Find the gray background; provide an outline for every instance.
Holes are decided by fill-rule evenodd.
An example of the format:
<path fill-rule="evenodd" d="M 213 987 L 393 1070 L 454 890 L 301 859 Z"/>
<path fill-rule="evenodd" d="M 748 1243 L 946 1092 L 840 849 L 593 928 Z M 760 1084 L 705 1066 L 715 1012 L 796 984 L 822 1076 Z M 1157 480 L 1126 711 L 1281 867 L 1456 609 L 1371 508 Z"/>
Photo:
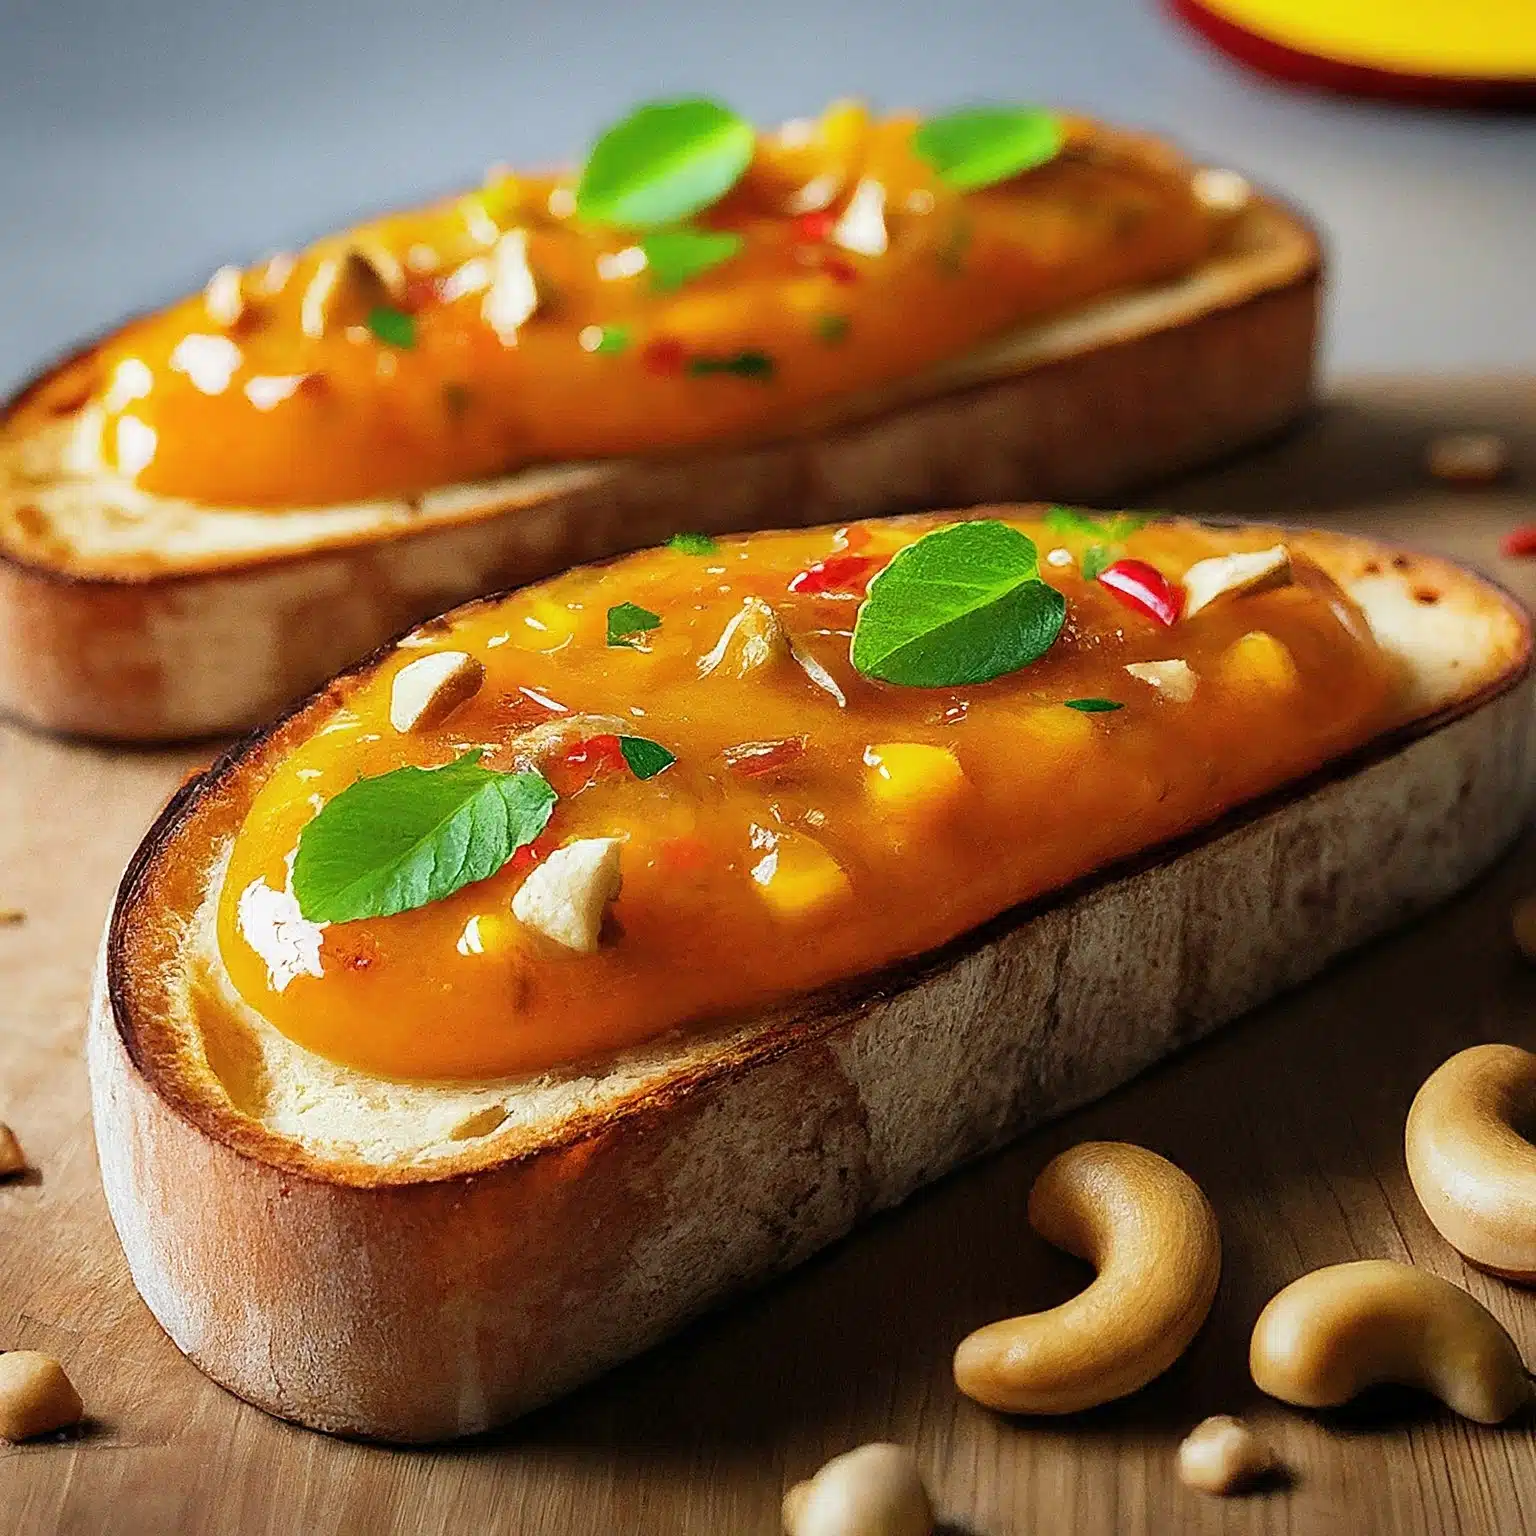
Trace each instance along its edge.
<path fill-rule="evenodd" d="M 534 3 L 530 0 L 385 0 L 252 0 L 0 0 L 0 387 L 14 383 L 71 342 L 200 283 L 215 265 L 291 245 L 364 213 L 473 182 L 493 160 L 548 164 L 573 157 L 615 111 L 651 95 L 697 90 L 720 96 L 762 121 L 812 111 L 838 93 L 924 108 L 986 97 L 1049 100 L 1172 132 L 1207 158 L 1237 165 L 1287 192 L 1322 220 L 1335 262 L 1328 358 L 1334 368 L 1529 367 L 1536 361 L 1536 119 L 1418 112 L 1303 95 L 1257 81 L 1212 55 L 1145 0 L 928 0 L 922 5 L 802 0 Z"/>

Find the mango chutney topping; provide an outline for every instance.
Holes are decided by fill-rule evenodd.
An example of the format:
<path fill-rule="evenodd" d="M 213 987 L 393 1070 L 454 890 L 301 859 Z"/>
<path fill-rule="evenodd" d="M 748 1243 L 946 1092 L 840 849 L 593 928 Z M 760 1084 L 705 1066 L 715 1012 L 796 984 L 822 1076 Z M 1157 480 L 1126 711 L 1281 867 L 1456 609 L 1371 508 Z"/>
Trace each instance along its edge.
<path fill-rule="evenodd" d="M 707 542 L 698 538 L 562 577 L 424 627 L 383 663 L 314 705 L 267 774 L 235 838 L 218 903 L 218 947 L 235 989 L 285 1036 L 330 1058 L 384 1076 L 430 1079 L 526 1074 L 589 1060 L 690 1024 L 720 1020 L 929 951 L 1016 904 L 1190 830 L 1364 742 L 1395 717 L 1399 674 L 1333 580 L 1266 531 L 1240 533 L 1058 513 L 1045 521 L 963 522 L 969 562 L 953 588 L 936 576 L 957 525 L 932 517 Z M 403 817 L 432 832 L 424 855 L 382 877 L 372 863 Z M 877 680 L 947 665 L 990 680 L 936 687 Z M 1027 551 L 1029 580 L 990 589 L 992 552 Z M 1115 570 L 1161 581 L 1159 613 L 1115 584 Z"/>
<path fill-rule="evenodd" d="M 58 384 L 78 394 L 85 369 L 101 413 L 100 460 L 147 492 L 216 505 L 285 508 L 422 492 L 546 463 L 666 451 L 785 433 L 1050 313 L 1189 271 L 1211 254 L 1227 216 L 1199 199 L 1193 171 L 1156 142 L 1024 108 L 976 138 L 987 113 L 875 120 L 856 102 L 761 138 L 722 107 L 685 102 L 642 110 L 600 141 L 582 176 L 494 174 L 479 191 L 361 226 L 250 270 L 220 269 L 205 292 L 131 324 Z M 655 130 L 670 110 L 684 150 Z"/>

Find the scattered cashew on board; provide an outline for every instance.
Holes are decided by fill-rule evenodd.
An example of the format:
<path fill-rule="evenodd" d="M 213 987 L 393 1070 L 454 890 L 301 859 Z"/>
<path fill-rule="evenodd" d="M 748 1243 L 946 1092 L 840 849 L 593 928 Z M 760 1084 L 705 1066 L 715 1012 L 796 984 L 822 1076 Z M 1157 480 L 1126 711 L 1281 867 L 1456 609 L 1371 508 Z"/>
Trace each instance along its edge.
<path fill-rule="evenodd" d="M 1509 1044 L 1482 1044 L 1457 1053 L 1437 1069 L 1417 1092 L 1406 1121 L 1405 1148 L 1408 1171 L 1417 1197 L 1442 1237 L 1474 1264 L 1506 1278 L 1524 1282 L 1536 1281 L 1536 1148 L 1519 1130 L 1536 1122 L 1536 1055 Z"/>
<path fill-rule="evenodd" d="M 783 1523 L 787 1536 L 929 1536 L 934 1527 L 933 1510 L 913 1452 L 905 1446 L 872 1442 L 831 1459 L 810 1480 L 792 1486 L 783 1499 Z"/>
<path fill-rule="evenodd" d="M 1394 1261 L 1366 1260 L 1328 1266 L 1300 1277 L 1273 1297 L 1259 1316 L 1250 1341 L 1250 1368 L 1255 1384 L 1269 1395 L 1299 1408 L 1340 1407 L 1370 1387 L 1389 1384 L 1425 1389 L 1462 1417 L 1486 1424 L 1501 1422 L 1532 1401 L 1531 1383 L 1515 1343 L 1496 1318 L 1471 1295 L 1438 1276 Z"/>
<path fill-rule="evenodd" d="M 1119 1142 L 1087 1142 L 1061 1153 L 1039 1174 L 1028 1199 L 1028 1222 L 1046 1241 L 1092 1264 L 1099 1273 L 1083 1292 L 1053 1309 L 988 1324 L 961 1341 L 953 1361 L 954 1379 L 961 1392 L 988 1407 L 1014 1413 L 1065 1414 L 1093 1407 L 1132 1393 L 1168 1369 L 1193 1339 L 1211 1310 L 1220 1274 L 1220 1239 L 1215 1213 L 1196 1183 L 1171 1163 L 1146 1149 Z"/>

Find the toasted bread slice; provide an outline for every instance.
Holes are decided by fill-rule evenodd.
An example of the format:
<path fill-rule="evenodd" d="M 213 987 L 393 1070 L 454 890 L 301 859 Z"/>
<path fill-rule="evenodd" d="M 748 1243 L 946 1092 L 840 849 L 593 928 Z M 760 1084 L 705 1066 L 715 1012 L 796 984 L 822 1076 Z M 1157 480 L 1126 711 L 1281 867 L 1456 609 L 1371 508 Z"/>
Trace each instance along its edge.
<path fill-rule="evenodd" d="M 938 950 L 747 1019 L 662 1038 L 599 1063 L 529 1078 L 468 1084 L 388 1081 L 321 1059 L 290 1042 L 235 994 L 218 954 L 212 921 L 232 836 L 273 763 L 395 650 L 390 647 L 186 787 L 168 807 L 130 865 L 108 925 L 92 1003 L 89 1052 L 95 1122 L 107 1198 L 139 1289 L 174 1341 L 216 1380 L 265 1409 L 318 1428 L 406 1441 L 445 1439 L 501 1423 L 651 1344 L 718 1299 L 786 1268 L 949 1169 L 1108 1089 L 1280 990 L 1313 975 L 1339 953 L 1444 899 L 1486 866 L 1516 833 L 1532 804 L 1530 636 L 1524 614 L 1500 591 L 1453 565 L 1332 533 L 1285 536 L 1348 591 L 1408 679 L 1395 725 L 1346 756 L 1183 837 L 1005 914 Z"/>
<path fill-rule="evenodd" d="M 73 454 L 87 407 L 77 406 L 27 434 L 6 426 L 19 404 L 70 364 L 39 380 L 0 414 L 0 710 L 50 730 L 118 740 L 176 739 L 250 728 L 410 623 L 477 594 L 534 581 L 559 569 L 658 542 L 681 528 L 723 533 L 792 522 L 809 525 L 932 506 L 1033 498 L 1105 503 L 1152 479 L 1185 470 L 1273 433 L 1300 413 L 1311 391 L 1320 264 L 1316 238 L 1301 220 L 1275 203 L 1256 199 L 1233 221 L 1219 255 L 1184 278 L 1117 295 L 1019 332 L 880 394 L 843 402 L 835 417 L 819 416 L 788 440 L 707 454 L 550 466 L 414 498 L 281 512 L 211 507 L 149 496 Z"/>

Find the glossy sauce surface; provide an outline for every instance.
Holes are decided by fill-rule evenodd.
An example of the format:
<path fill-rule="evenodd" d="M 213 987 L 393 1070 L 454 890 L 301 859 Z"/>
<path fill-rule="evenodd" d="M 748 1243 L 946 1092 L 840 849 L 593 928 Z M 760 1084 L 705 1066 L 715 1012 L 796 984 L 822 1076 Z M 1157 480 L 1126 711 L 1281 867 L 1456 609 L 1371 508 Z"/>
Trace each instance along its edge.
<path fill-rule="evenodd" d="M 1134 611 L 1073 566 L 1042 561 L 1042 575 L 1068 598 L 1066 629 L 1039 662 L 992 682 L 960 688 L 907 688 L 865 680 L 849 665 L 849 635 L 864 582 L 900 547 L 940 521 L 908 520 L 722 540 L 712 555 L 664 549 L 563 576 L 425 631 L 347 695 L 312 712 L 312 731 L 274 767 L 236 839 L 218 910 L 220 950 L 236 989 L 287 1036 L 327 1056 L 389 1077 L 442 1078 L 528 1073 L 589 1059 L 700 1020 L 718 1018 L 927 951 L 1013 905 L 1185 831 L 1362 743 L 1392 719 L 1399 679 L 1354 608 L 1322 572 L 1298 559 L 1290 586 L 1220 599 L 1168 628 Z M 435 767 L 478 745 L 491 766 L 513 768 L 526 732 L 554 723 L 540 766 L 561 796 L 544 836 L 494 876 L 416 911 L 324 928 L 317 975 L 296 975 L 283 988 L 240 930 L 238 899 L 256 881 L 281 892 L 301 828 L 343 787 L 408 763 Z M 623 885 L 596 954 L 573 954 L 519 923 L 509 905 L 533 861 L 572 838 L 619 836 Z M 487 669 L 480 692 L 435 729 L 401 736 L 388 723 L 392 679 L 401 667 L 430 650 L 468 651 Z M 845 705 L 790 658 L 736 675 L 727 667 L 701 677 L 700 665 L 749 596 L 771 604 L 798 650 L 826 668 Z M 1130 535 L 1125 550 L 1176 580 L 1196 559 L 1274 543 L 1276 533 L 1236 536 L 1165 523 Z M 660 741 L 678 760 L 659 776 L 640 782 L 610 749 L 615 729 Z M 1198 682 L 1183 704 L 1123 670 L 1128 662 L 1183 659 Z M 607 609 L 635 602 L 662 617 L 638 647 L 605 643 Z M 1018 523 L 1047 552 L 1073 542 L 1032 523 Z M 1116 712 L 1081 713 L 1064 702 L 1087 697 L 1122 703 Z"/>
<path fill-rule="evenodd" d="M 304 506 L 423 491 L 543 463 L 661 451 L 789 431 L 832 401 L 899 381 L 1023 323 L 1113 291 L 1188 271 L 1211 252 L 1222 222 L 1193 195 L 1190 169 L 1159 144 L 1069 120 L 1067 146 L 1053 161 L 996 186 L 963 194 L 946 186 L 910 148 L 916 118 L 872 121 L 862 107 L 846 103 L 795 131 L 762 138 L 744 180 L 696 224 L 744 237 L 739 255 L 667 292 L 658 289 L 632 234 L 584 225 L 573 215 L 570 178 L 500 176 L 470 195 L 380 220 L 238 275 L 238 318 L 220 323 L 204 294 L 130 325 L 52 393 L 92 388 L 103 411 L 101 459 L 147 491 L 225 506 Z M 488 288 L 509 235 L 522 241 L 537 307 L 513 328 L 488 317 Z M 849 237 L 839 223 L 861 187 L 884 206 L 874 227 Z M 316 300 L 318 273 L 343 259 L 343 281 L 323 306 Z M 374 265 L 346 266 L 348 251 L 362 252 Z"/>

